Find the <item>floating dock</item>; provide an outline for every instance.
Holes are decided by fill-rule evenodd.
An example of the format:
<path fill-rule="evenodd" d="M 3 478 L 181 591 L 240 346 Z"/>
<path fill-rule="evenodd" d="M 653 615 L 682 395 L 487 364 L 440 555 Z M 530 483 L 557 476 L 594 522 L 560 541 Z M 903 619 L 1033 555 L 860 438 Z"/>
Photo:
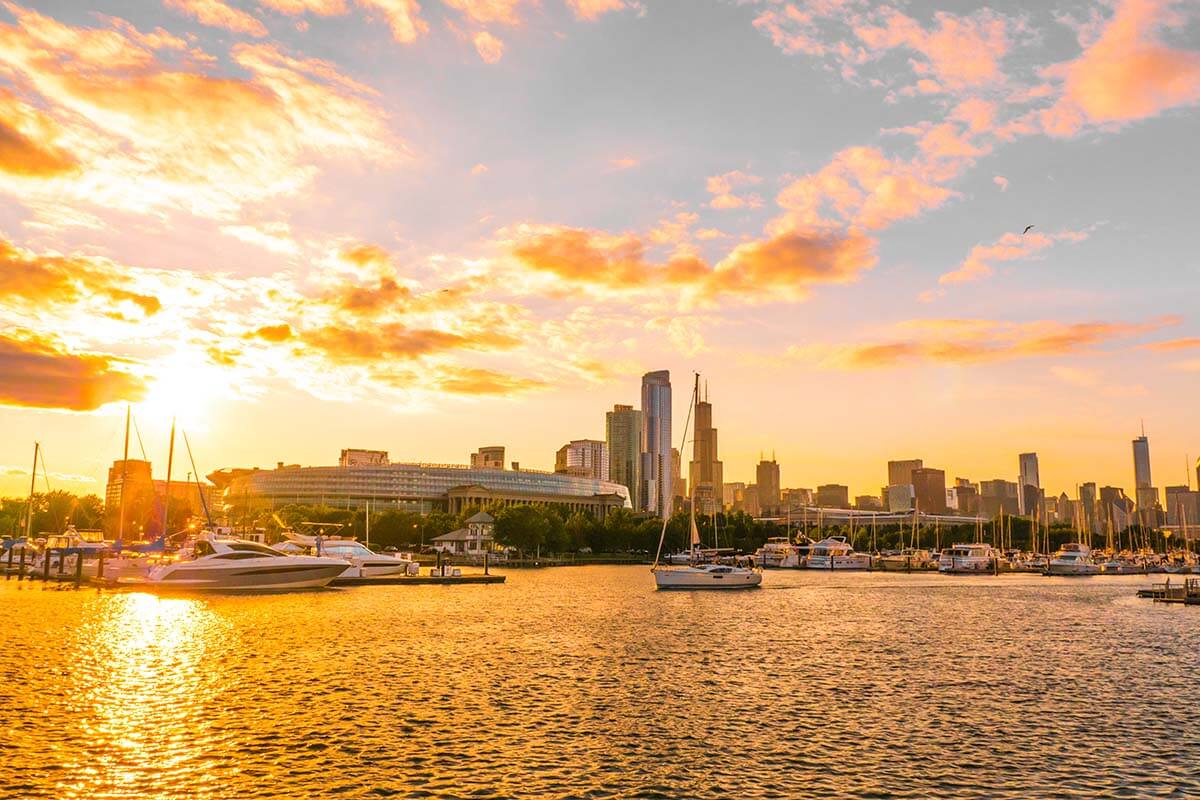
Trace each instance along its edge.
<path fill-rule="evenodd" d="M 1200 579 L 1194 578 L 1188 578 L 1181 582 L 1173 583 L 1169 580 L 1163 583 L 1155 584 L 1150 588 L 1138 590 L 1137 595 L 1140 598 L 1152 599 L 1156 602 L 1190 605 L 1200 605 Z"/>

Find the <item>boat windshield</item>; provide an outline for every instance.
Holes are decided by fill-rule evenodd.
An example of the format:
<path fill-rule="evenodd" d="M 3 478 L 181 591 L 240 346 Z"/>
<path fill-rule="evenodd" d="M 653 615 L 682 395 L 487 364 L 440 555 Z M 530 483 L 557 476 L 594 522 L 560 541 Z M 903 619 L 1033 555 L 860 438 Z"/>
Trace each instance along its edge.
<path fill-rule="evenodd" d="M 340 556 L 374 556 L 375 554 L 363 545 L 357 542 L 331 542 L 322 546 L 323 552 L 333 555 Z"/>
<path fill-rule="evenodd" d="M 284 554 L 265 546 L 250 542 L 242 542 L 223 542 L 229 549 L 238 552 L 250 552 L 265 556 L 276 557 L 284 557 Z"/>

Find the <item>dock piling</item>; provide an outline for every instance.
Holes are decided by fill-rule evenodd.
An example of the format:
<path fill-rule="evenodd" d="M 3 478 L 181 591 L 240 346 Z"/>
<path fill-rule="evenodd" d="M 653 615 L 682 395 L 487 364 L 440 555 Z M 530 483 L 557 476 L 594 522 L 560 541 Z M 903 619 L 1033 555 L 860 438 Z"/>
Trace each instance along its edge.
<path fill-rule="evenodd" d="M 104 565 L 105 555 L 104 551 L 101 551 L 98 556 L 96 578 L 98 581 L 102 581 L 104 577 Z"/>
<path fill-rule="evenodd" d="M 19 564 L 18 577 L 18 582 L 24 580 L 26 571 L 26 555 L 25 548 L 22 547 Z"/>
<path fill-rule="evenodd" d="M 46 582 L 49 580 L 51 563 L 52 552 L 49 550 L 45 550 L 43 557 L 43 581 Z"/>
<path fill-rule="evenodd" d="M 82 581 L 83 561 L 82 553 L 76 555 L 75 569 L 74 574 L 74 583 L 77 588 L 81 585 Z"/>
<path fill-rule="evenodd" d="M 11 577 L 12 565 L 13 567 L 14 551 L 15 547 L 10 547 L 8 551 L 7 560 L 6 576 L 6 581 Z"/>

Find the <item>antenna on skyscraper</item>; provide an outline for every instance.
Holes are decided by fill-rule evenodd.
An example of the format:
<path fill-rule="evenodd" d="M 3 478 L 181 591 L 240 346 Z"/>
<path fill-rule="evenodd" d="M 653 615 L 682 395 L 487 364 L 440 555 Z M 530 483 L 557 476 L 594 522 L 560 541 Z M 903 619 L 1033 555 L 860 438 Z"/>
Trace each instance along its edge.
<path fill-rule="evenodd" d="M 1144 419 L 1143 417 L 1140 421 L 1141 425 L 1141 435 L 1144 439 L 1145 436 L 1145 432 Z"/>

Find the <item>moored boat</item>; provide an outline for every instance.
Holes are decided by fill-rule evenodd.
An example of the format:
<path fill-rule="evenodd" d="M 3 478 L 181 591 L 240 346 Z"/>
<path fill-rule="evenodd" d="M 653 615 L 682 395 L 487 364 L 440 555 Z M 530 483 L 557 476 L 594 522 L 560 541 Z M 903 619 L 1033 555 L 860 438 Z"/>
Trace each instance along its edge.
<path fill-rule="evenodd" d="M 924 570 L 930 569 L 936 565 L 935 560 L 927 550 L 916 548 L 906 548 L 898 552 L 885 554 L 875 559 L 875 566 L 881 570 L 890 571 L 901 571 Z"/>
<path fill-rule="evenodd" d="M 990 545 L 982 543 L 956 544 L 942 551 L 938 564 L 939 573 L 948 574 L 993 574 L 1001 570 L 1001 555 Z"/>
<path fill-rule="evenodd" d="M 801 550 L 786 537 L 770 537 L 755 553 L 756 562 L 765 568 L 798 568 L 801 564 Z"/>
<path fill-rule="evenodd" d="M 144 581 L 147 585 L 190 590 L 241 591 L 269 590 L 273 591 L 324 587 L 346 570 L 347 562 L 341 559 L 317 556 L 287 555 L 259 543 L 207 534 L 193 540 L 189 553 L 181 553 L 181 559 L 150 568 Z"/>
<path fill-rule="evenodd" d="M 1046 575 L 1059 576 L 1084 576 L 1098 574 L 1101 570 L 1101 566 L 1094 561 L 1091 549 L 1088 545 L 1076 542 L 1070 542 L 1062 545 L 1050 560 L 1046 570 Z"/>
<path fill-rule="evenodd" d="M 809 569 L 865 571 L 871 569 L 871 558 L 869 554 L 856 552 L 844 537 L 836 536 L 826 538 L 811 545 L 805 563 Z"/>

